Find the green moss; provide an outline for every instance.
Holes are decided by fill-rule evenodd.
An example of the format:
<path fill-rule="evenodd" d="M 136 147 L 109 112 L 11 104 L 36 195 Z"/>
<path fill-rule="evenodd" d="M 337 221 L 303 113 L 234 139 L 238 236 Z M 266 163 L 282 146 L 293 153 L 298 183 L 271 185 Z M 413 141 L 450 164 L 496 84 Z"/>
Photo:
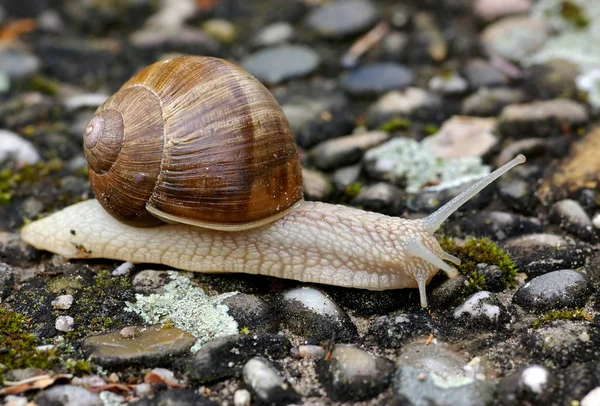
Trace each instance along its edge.
<path fill-rule="evenodd" d="M 247 327 L 242 327 L 240 330 L 240 334 L 244 335 L 248 335 L 250 333 L 250 329 Z"/>
<path fill-rule="evenodd" d="M 360 192 L 363 186 L 362 182 L 353 182 L 353 183 L 345 187 L 344 192 L 344 197 L 347 199 L 352 199 L 356 197 Z"/>
<path fill-rule="evenodd" d="M 438 131 L 439 133 L 439 127 L 435 125 L 429 124 L 427 125 L 425 125 L 423 129 L 426 136 L 429 136 L 437 133 Z"/>
<path fill-rule="evenodd" d="M 0 205 L 7 204 L 11 202 L 18 188 L 25 189 L 33 183 L 49 175 L 57 172 L 63 168 L 62 162 L 58 159 L 54 159 L 47 162 L 42 162 L 32 165 L 26 165 L 18 170 L 7 168 L 0 171 Z"/>
<path fill-rule="evenodd" d="M 467 296 L 482 290 L 486 290 L 486 285 L 484 276 L 477 269 L 477 264 L 484 263 L 498 266 L 502 273 L 506 284 L 514 287 L 517 270 L 515 265 L 510 256 L 497 246 L 493 242 L 487 238 L 483 238 L 479 239 L 473 238 L 468 239 L 463 246 L 456 244 L 452 239 L 444 237 L 440 239 L 440 243 L 444 251 L 456 256 L 461 260 L 461 265 L 456 268 L 467 277 L 469 284 L 464 289 L 464 295 Z"/>
<path fill-rule="evenodd" d="M 35 75 L 37 76 L 32 77 L 27 84 L 27 89 L 37 91 L 48 95 L 53 96 L 57 94 L 59 89 L 59 85 L 54 81 L 44 76 L 40 75 Z"/>
<path fill-rule="evenodd" d="M 57 364 L 58 360 L 57 354 L 55 349 L 40 351 L 35 350 L 38 344 L 37 339 L 34 335 L 28 332 L 30 325 L 30 319 L 18 313 L 6 309 L 0 306 L 0 380 L 2 380 L 2 374 L 11 369 L 34 367 L 43 369 L 47 369 Z"/>
<path fill-rule="evenodd" d="M 578 309 L 574 310 L 566 310 L 562 311 L 558 310 L 554 310 L 547 313 L 533 322 L 532 326 L 535 330 L 546 324 L 556 320 L 578 320 L 593 321 L 592 317 L 583 309 Z"/>
<path fill-rule="evenodd" d="M 563 19 L 567 21 L 574 26 L 578 28 L 586 28 L 589 24 L 589 20 L 584 11 L 579 5 L 569 0 L 566 0 L 561 3 L 561 8 L 560 12 Z"/>
<path fill-rule="evenodd" d="M 411 124 L 410 120 L 403 118 L 397 117 L 388 121 L 380 126 L 379 130 L 387 132 L 395 132 L 405 130 L 409 128 Z"/>
<path fill-rule="evenodd" d="M 48 280 L 47 285 L 47 291 L 58 294 L 74 294 L 78 290 L 82 288 L 82 281 L 76 278 L 62 277 L 55 277 Z"/>

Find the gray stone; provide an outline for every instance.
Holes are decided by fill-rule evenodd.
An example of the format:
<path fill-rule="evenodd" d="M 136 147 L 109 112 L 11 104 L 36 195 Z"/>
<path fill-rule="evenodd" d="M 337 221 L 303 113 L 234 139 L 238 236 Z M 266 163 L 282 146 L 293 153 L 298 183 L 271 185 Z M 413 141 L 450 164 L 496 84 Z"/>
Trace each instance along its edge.
<path fill-rule="evenodd" d="M 158 270 L 142 270 L 136 274 L 133 278 L 132 285 L 134 289 L 137 293 L 149 294 L 150 293 L 157 293 L 161 292 L 161 288 L 166 285 L 169 281 L 169 276 L 166 271 Z"/>
<path fill-rule="evenodd" d="M 542 121 L 550 119 L 554 119 L 571 123 L 582 123 L 588 121 L 588 114 L 585 106 L 571 100 L 557 99 L 556 100 L 540 101 L 530 103 L 509 105 L 504 108 L 501 114 L 500 119 L 505 122 L 529 122 Z"/>
<path fill-rule="evenodd" d="M 63 310 L 69 309 L 72 305 L 74 300 L 73 295 L 68 294 L 66 295 L 61 295 L 56 297 L 51 303 L 54 309 L 58 309 Z"/>
<path fill-rule="evenodd" d="M 302 168 L 303 183 L 304 195 L 307 200 L 316 200 L 321 201 L 326 200 L 333 190 L 332 186 L 328 179 L 320 172 L 306 168 Z"/>
<path fill-rule="evenodd" d="M 359 164 L 343 167 L 338 169 L 334 172 L 332 180 L 335 186 L 339 190 L 345 190 L 349 186 L 359 181 L 360 175 L 362 170 L 362 166 L 359 162 Z"/>
<path fill-rule="evenodd" d="M 395 370 L 395 366 L 393 362 L 385 358 L 376 356 L 364 350 L 345 344 L 338 344 L 334 348 L 329 358 L 319 360 L 316 369 L 319 376 L 319 381 L 323 383 L 330 398 L 335 401 L 353 401 L 369 399 L 386 389 L 390 382 L 392 374 Z"/>
<path fill-rule="evenodd" d="M 473 10 L 478 17 L 486 21 L 491 21 L 504 16 L 527 13 L 531 8 L 532 4 L 532 0 L 504 0 L 500 2 L 493 0 L 475 0 L 473 3 Z"/>
<path fill-rule="evenodd" d="M 461 110 L 462 114 L 476 116 L 494 116 L 500 113 L 505 106 L 522 101 L 525 97 L 520 90 L 501 87 L 491 89 L 483 87 L 467 97 L 463 100 Z"/>
<path fill-rule="evenodd" d="M 320 62 L 320 57 L 315 51 L 308 47 L 299 45 L 283 45 L 278 47 L 265 49 L 258 51 L 242 60 L 241 65 L 260 80 L 270 84 L 277 84 L 286 80 L 307 75 L 315 71 Z"/>
<path fill-rule="evenodd" d="M 0 300 L 4 299 L 10 295 L 13 289 L 14 279 L 14 274 L 12 269 L 9 265 L 4 263 L 0 263 Z"/>
<path fill-rule="evenodd" d="M 377 101 L 369 110 L 369 116 L 381 116 L 410 115 L 422 109 L 436 109 L 441 107 L 441 99 L 438 95 L 416 87 L 410 87 L 404 90 L 394 90 L 387 93 L 380 97 Z"/>
<path fill-rule="evenodd" d="M 176 328 L 157 325 L 155 326 L 139 326 L 131 335 L 123 334 L 119 331 L 85 338 L 83 345 L 84 351 L 97 364 L 110 367 L 118 367 L 134 365 L 150 367 L 182 356 L 189 353 L 196 340 L 191 334 Z"/>
<path fill-rule="evenodd" d="M 397 187 L 388 183 L 380 182 L 362 188 L 357 196 L 352 201 L 353 205 L 361 207 L 366 210 L 377 212 L 390 215 L 401 215 L 405 208 L 404 202 L 406 198 L 406 194 Z"/>
<path fill-rule="evenodd" d="M 514 302 L 530 310 L 543 311 L 566 308 L 570 309 L 584 306 L 591 292 L 586 277 L 580 273 L 573 270 L 561 270 L 548 273 L 537 277 L 528 282 L 524 285 L 515 293 Z"/>
<path fill-rule="evenodd" d="M 377 21 L 379 14 L 375 6 L 369 0 L 348 0 L 330 3 L 316 9 L 309 14 L 306 21 L 307 26 L 323 37 L 330 38 L 340 38 L 358 34 L 365 31 L 369 28 Z"/>
<path fill-rule="evenodd" d="M 361 159 L 365 151 L 387 141 L 389 137 L 388 133 L 380 131 L 373 131 L 360 134 L 354 134 L 325 141 L 319 144 L 311 151 L 310 155 L 313 162 L 316 167 L 322 170 L 328 170 L 356 163 Z"/>
<path fill-rule="evenodd" d="M 257 35 L 254 40 L 254 44 L 261 47 L 266 46 L 272 46 L 280 44 L 289 41 L 292 37 L 294 33 L 294 28 L 290 23 L 286 22 L 277 22 L 269 25 L 263 28 Z"/>
<path fill-rule="evenodd" d="M 54 386 L 39 393 L 34 399 L 35 403 L 39 405 L 81 406 L 103 406 L 104 404 L 98 395 L 82 387 L 71 385 L 60 385 L 58 386 Z"/>
<path fill-rule="evenodd" d="M 56 318 L 55 323 L 55 329 L 62 332 L 67 332 L 72 330 L 74 325 L 74 319 L 70 316 L 60 316 Z"/>
<path fill-rule="evenodd" d="M 537 233 L 512 238 L 503 243 L 502 247 L 510 254 L 519 270 L 526 273 L 530 277 L 561 269 L 576 269 L 584 265 L 586 258 L 592 254 L 592 247 L 576 241 L 571 238 L 552 234 Z"/>
<path fill-rule="evenodd" d="M 277 312 L 272 312 L 270 306 L 264 301 L 253 295 L 238 293 L 233 296 L 227 298 L 221 302 L 229 308 L 228 312 L 236 321 L 241 330 L 247 328 L 250 334 L 270 332 L 275 332 L 279 323 L 279 318 Z"/>
<path fill-rule="evenodd" d="M 468 82 L 461 76 L 457 72 L 453 72 L 449 74 L 437 75 L 430 79 L 428 85 L 430 90 L 436 92 L 447 95 L 458 94 L 464 93 L 468 88 Z"/>
<path fill-rule="evenodd" d="M 285 326 L 295 333 L 315 341 L 328 340 L 335 334 L 336 341 L 347 342 L 352 342 L 358 338 L 357 328 L 340 307 L 322 292 L 316 289 L 307 287 L 301 287 L 286 291 L 282 294 L 278 304 L 278 308 L 282 315 L 282 320 Z"/>
<path fill-rule="evenodd" d="M 481 41 L 485 49 L 490 56 L 498 55 L 509 60 L 518 62 L 523 60 L 528 56 L 542 48 L 548 37 L 548 29 L 543 21 L 538 20 L 527 17 L 516 16 L 503 18 L 487 26 L 481 34 Z"/>
<path fill-rule="evenodd" d="M 437 133 L 424 139 L 422 144 L 437 157 L 442 158 L 454 158 L 470 156 L 482 157 L 490 151 L 497 143 L 497 138 L 493 133 L 496 127 L 496 123 L 494 119 L 489 119 L 476 117 L 460 116 L 454 116 L 444 122 Z"/>
<path fill-rule="evenodd" d="M 290 384 L 286 381 L 282 375 L 269 361 L 262 357 L 254 357 L 247 361 L 243 368 L 243 378 L 244 382 L 249 388 L 254 395 L 255 399 L 262 403 L 267 404 L 274 405 L 295 403 L 300 400 L 300 396 Z"/>
<path fill-rule="evenodd" d="M 506 85 L 508 81 L 505 75 L 499 70 L 485 60 L 480 58 L 472 59 L 467 62 L 465 66 L 465 75 L 469 83 L 473 88 L 501 86 Z"/>
<path fill-rule="evenodd" d="M 391 62 L 382 62 L 362 66 L 346 73 L 341 78 L 341 85 L 344 90 L 353 95 L 358 96 L 379 95 L 392 90 L 404 88 L 413 83 L 413 74 L 409 69 L 399 64 Z"/>
<path fill-rule="evenodd" d="M 424 313 L 396 313 L 398 314 L 381 316 L 370 326 L 369 335 L 376 341 L 378 345 L 387 348 L 399 348 L 406 344 L 408 340 L 416 336 L 424 336 L 433 332 L 434 328 L 429 317 Z"/>
<path fill-rule="evenodd" d="M 593 228 L 592 221 L 583 208 L 577 201 L 569 199 L 565 199 L 557 202 L 553 205 L 550 211 L 550 220 L 555 223 L 560 225 L 564 229 L 576 235 L 585 240 L 593 240 L 597 233 Z"/>
<path fill-rule="evenodd" d="M 4 72 L 11 81 L 16 81 L 28 79 L 39 72 L 40 68 L 40 62 L 38 57 L 26 51 L 8 48 L 0 49 L 0 72 Z"/>
<path fill-rule="evenodd" d="M 496 241 L 500 241 L 526 233 L 542 232 L 542 222 L 538 219 L 534 217 L 527 217 L 513 213 L 501 211 L 484 210 L 480 210 L 468 217 L 465 221 L 461 221 L 461 225 L 464 229 L 465 233 L 479 237 L 489 237 Z"/>

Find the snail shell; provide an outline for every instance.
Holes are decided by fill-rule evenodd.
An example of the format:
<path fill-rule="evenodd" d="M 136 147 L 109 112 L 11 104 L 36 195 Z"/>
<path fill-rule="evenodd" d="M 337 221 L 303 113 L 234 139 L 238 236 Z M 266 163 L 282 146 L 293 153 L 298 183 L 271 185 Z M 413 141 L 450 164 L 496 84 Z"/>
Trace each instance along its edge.
<path fill-rule="evenodd" d="M 254 228 L 281 218 L 302 199 L 301 167 L 289 123 L 271 93 L 257 80 L 241 68 L 218 58 L 189 56 L 158 62 L 140 71 L 98 109 L 88 124 L 84 137 L 84 152 L 88 162 L 90 182 L 97 199 L 106 211 L 122 222 L 137 226 L 154 226 L 164 221 L 184 223 L 220 230 L 240 230 Z"/>

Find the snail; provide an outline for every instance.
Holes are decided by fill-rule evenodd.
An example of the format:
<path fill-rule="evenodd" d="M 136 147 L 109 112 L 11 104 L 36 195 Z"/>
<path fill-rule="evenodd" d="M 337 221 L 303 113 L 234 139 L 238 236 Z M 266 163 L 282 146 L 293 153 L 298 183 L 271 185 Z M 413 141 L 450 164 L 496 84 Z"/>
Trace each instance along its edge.
<path fill-rule="evenodd" d="M 440 269 L 453 278 L 458 271 L 446 262 L 460 264 L 459 259 L 443 251 L 433 234 L 447 218 L 472 197 L 513 167 L 525 161 L 523 154 L 475 183 L 431 215 L 421 219 L 403 219 L 340 205 L 303 200 L 301 170 L 292 132 L 282 111 L 270 92 L 256 79 L 239 67 L 218 58 L 188 56 L 158 62 L 140 71 L 98 109 L 86 128 L 83 144 L 88 163 L 90 180 L 96 199 L 80 202 L 25 226 L 21 231 L 22 239 L 36 248 L 50 251 L 68 258 L 105 258 L 140 263 L 154 263 L 194 272 L 243 272 L 338 286 L 376 290 L 418 287 L 422 307 L 427 307 L 425 286 Z"/>

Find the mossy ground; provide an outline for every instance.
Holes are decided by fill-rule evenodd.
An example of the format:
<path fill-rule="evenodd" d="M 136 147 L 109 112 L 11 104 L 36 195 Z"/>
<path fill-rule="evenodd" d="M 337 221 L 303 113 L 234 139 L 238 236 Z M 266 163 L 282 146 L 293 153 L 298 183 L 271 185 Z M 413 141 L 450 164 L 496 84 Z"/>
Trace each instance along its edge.
<path fill-rule="evenodd" d="M 484 276 L 477 268 L 477 264 L 483 263 L 498 266 L 503 275 L 504 281 L 507 286 L 514 286 L 517 273 L 517 269 L 514 263 L 508 254 L 487 238 L 471 238 L 467 239 L 464 245 L 460 245 L 449 238 L 443 237 L 439 241 L 444 251 L 456 256 L 461 260 L 461 265 L 457 267 L 458 271 L 467 277 L 469 284 L 463 289 L 463 297 L 467 297 L 476 292 L 483 290 L 487 290 L 486 282 Z"/>
<path fill-rule="evenodd" d="M 547 313 L 533 322 L 532 326 L 534 329 L 538 329 L 544 325 L 557 320 L 577 320 L 594 321 L 590 314 L 586 311 L 582 309 L 576 309 L 574 310 L 554 310 Z"/>

